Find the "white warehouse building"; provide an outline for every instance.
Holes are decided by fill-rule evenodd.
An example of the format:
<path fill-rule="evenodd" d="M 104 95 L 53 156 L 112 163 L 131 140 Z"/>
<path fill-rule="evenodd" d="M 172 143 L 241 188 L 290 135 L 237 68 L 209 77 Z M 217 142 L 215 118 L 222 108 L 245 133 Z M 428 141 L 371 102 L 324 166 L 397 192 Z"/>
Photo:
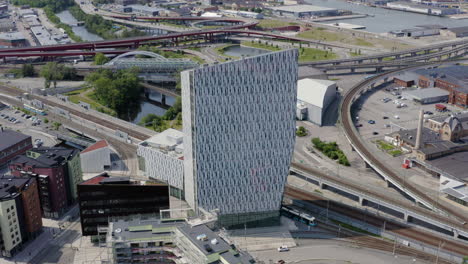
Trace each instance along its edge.
<path fill-rule="evenodd" d="M 109 146 L 106 140 L 101 140 L 83 150 L 80 154 L 82 173 L 100 173 L 111 168 L 111 155 Z"/>
<path fill-rule="evenodd" d="M 139 168 L 144 171 L 147 177 L 161 181 L 169 185 L 171 195 L 179 198 L 183 198 L 184 169 L 183 156 L 183 132 L 173 129 L 168 129 L 140 143 L 137 149 L 137 154 L 139 161 Z"/>
<path fill-rule="evenodd" d="M 306 120 L 318 125 L 321 126 L 322 124 L 324 114 L 331 102 L 332 102 L 336 99 L 337 91 L 337 87 L 335 82 L 327 80 L 313 79 L 306 78 L 308 79 L 302 79 L 298 81 L 297 100 L 296 116 L 298 120 Z"/>

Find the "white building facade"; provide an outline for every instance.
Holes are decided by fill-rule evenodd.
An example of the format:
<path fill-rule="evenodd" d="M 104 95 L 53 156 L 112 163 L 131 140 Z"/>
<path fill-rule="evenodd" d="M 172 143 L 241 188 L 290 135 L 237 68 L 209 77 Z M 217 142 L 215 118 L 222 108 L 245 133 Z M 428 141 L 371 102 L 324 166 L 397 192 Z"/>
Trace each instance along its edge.
<path fill-rule="evenodd" d="M 174 129 L 168 129 L 142 142 L 138 145 L 137 152 L 140 168 L 145 172 L 145 176 L 164 182 L 170 186 L 170 195 L 183 199 L 184 179 L 183 139 L 183 133 Z"/>
<path fill-rule="evenodd" d="M 215 65 L 207 66 L 182 72 L 182 101 L 183 109 L 185 198 L 189 205 L 197 211 L 201 209 L 218 212 L 218 220 L 221 225 L 231 227 L 270 225 L 277 224 L 282 196 L 293 152 L 295 139 L 295 118 L 298 66 L 297 62 L 298 56 L 297 50 L 286 50 Z"/>
<path fill-rule="evenodd" d="M 320 126 L 323 126 L 323 118 L 328 107 L 336 99 L 337 91 L 337 87 L 335 82 L 327 80 L 313 79 L 300 79 L 298 82 L 297 104 L 296 115 L 297 119 L 302 120 L 306 120 Z"/>

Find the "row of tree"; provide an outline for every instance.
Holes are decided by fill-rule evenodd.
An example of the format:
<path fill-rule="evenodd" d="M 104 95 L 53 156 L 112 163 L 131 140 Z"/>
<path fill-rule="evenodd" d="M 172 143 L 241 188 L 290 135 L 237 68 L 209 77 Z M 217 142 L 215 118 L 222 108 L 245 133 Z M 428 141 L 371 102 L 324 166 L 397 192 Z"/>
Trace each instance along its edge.
<path fill-rule="evenodd" d="M 41 68 L 40 75 L 40 76 L 45 78 L 45 87 L 49 89 L 52 83 L 55 89 L 57 85 L 57 81 L 66 80 L 77 80 L 77 78 L 76 69 L 72 67 L 68 67 L 62 64 L 60 64 L 56 62 L 49 62 Z"/>
<path fill-rule="evenodd" d="M 41 8 L 47 7 L 51 8 L 53 12 L 58 12 L 62 11 L 75 4 L 74 0 L 13 0 L 10 2 L 14 5 L 29 5 L 30 7 Z"/>

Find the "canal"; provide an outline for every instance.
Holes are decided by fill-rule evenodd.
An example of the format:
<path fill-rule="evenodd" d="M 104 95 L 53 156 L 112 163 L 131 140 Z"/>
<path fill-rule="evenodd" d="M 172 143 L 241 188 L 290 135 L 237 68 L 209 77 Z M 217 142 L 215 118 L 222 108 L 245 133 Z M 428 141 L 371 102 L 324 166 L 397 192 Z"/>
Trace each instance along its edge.
<path fill-rule="evenodd" d="M 83 26 L 76 26 L 77 22 L 78 22 L 72 15 L 68 10 L 66 10 L 56 14 L 59 18 L 61 21 L 63 23 L 71 26 L 74 33 L 85 41 L 94 41 L 103 40 L 101 37 L 95 34 L 91 33 Z"/>
<path fill-rule="evenodd" d="M 468 25 L 468 20 L 459 20 L 442 17 L 432 16 L 414 13 L 392 10 L 375 7 L 371 7 L 363 5 L 359 5 L 339 0 L 303 0 L 308 4 L 325 7 L 349 10 L 355 13 L 374 15 L 362 18 L 336 20 L 324 22 L 325 23 L 343 22 L 366 26 L 365 32 L 366 31 L 377 33 L 385 33 L 393 30 L 406 29 L 411 28 L 417 25 L 433 24 L 437 24 L 449 27 L 459 27 Z"/>

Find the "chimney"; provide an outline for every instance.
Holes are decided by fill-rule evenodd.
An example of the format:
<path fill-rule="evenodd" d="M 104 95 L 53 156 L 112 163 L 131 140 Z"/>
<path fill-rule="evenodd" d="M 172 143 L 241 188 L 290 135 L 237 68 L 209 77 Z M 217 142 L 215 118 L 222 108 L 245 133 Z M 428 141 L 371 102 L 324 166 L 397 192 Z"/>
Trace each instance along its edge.
<path fill-rule="evenodd" d="M 420 111 L 419 117 L 419 121 L 417 131 L 415 147 L 414 149 L 417 150 L 419 150 L 421 147 L 423 143 L 423 137 L 422 133 L 423 127 L 423 123 L 424 113 L 422 109 Z"/>

